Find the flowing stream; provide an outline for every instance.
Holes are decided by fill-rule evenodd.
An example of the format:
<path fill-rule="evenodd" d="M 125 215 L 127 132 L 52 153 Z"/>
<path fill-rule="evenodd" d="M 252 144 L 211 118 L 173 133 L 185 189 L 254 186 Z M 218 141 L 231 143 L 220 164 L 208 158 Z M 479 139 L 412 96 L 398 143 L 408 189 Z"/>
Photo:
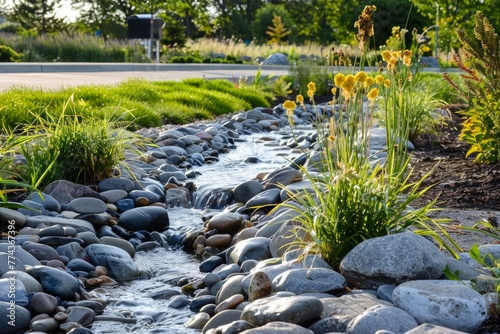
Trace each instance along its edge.
<path fill-rule="evenodd" d="M 107 294 L 101 297 L 109 300 L 103 316 L 115 317 L 138 318 L 137 324 L 112 321 L 95 321 L 91 329 L 95 334 L 110 333 L 172 333 L 200 333 L 198 331 L 185 328 L 184 324 L 194 313 L 189 310 L 189 306 L 185 306 L 179 309 L 169 308 L 169 296 L 177 294 L 181 291 L 179 286 L 188 279 L 200 278 L 204 276 L 199 270 L 199 260 L 192 255 L 180 250 L 171 250 L 163 248 L 157 248 L 148 252 L 140 252 L 136 254 L 135 261 L 140 270 L 146 270 L 152 273 L 152 278 L 132 281 L 115 287 L 105 287 Z M 211 200 L 210 196 L 215 196 L 217 201 L 225 201 L 224 194 L 224 189 L 230 189 L 239 183 L 252 179 L 260 172 L 270 172 L 286 164 L 293 155 L 289 149 L 278 146 L 273 146 L 257 139 L 264 137 L 273 138 L 279 142 L 280 134 L 259 133 L 242 137 L 245 141 L 236 143 L 237 148 L 219 156 L 220 161 L 216 163 L 195 167 L 201 174 L 194 180 L 199 190 L 196 197 L 197 207 L 203 208 L 203 204 Z M 198 229 L 202 228 L 201 209 L 185 209 L 177 207 L 169 210 L 170 224 L 172 228 L 188 227 Z M 92 292 L 96 294 L 104 293 L 97 289 Z M 253 162 L 246 162 L 247 158 Z"/>

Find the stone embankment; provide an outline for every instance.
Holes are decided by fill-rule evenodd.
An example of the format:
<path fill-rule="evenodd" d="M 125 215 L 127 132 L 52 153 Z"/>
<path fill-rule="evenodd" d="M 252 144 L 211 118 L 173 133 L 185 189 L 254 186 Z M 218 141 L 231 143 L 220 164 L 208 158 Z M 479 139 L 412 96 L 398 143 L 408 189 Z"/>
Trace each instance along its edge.
<path fill-rule="evenodd" d="M 461 261 L 447 257 L 429 240 L 410 232 L 367 240 L 351 250 L 336 271 L 318 256 L 303 253 L 289 245 L 306 238 L 306 233 L 298 228 L 297 211 L 286 207 L 269 211 L 288 199 L 290 194 L 310 190 L 312 185 L 296 167 L 311 164 L 311 158 L 301 155 L 287 165 L 271 173 L 252 177 L 230 190 L 206 194 L 195 188 L 197 174 L 192 166 L 217 162 L 219 154 L 235 149 L 244 133 L 280 132 L 287 123 L 285 112 L 280 106 L 273 109 L 260 108 L 236 114 L 226 120 L 177 128 L 145 129 L 138 132 L 156 142 L 140 158 L 130 157 L 121 177 L 103 180 L 94 189 L 62 180 L 53 183 L 45 188 L 42 196 L 34 193 L 22 202 L 26 209 L 0 209 L 0 222 L 5 231 L 18 231 L 2 238 L 0 245 L 0 332 L 8 334 L 28 330 L 38 333 L 67 332 L 73 334 L 89 333 L 93 322 L 101 319 L 106 302 L 99 291 L 107 286 L 137 279 L 147 279 L 149 274 L 140 270 L 134 261 L 135 253 L 162 247 L 193 252 L 200 258 L 200 271 L 207 275 L 182 287 L 184 295 L 171 297 L 170 307 L 189 307 L 194 313 L 185 326 L 208 334 L 223 333 L 267 334 L 288 333 L 447 333 L 474 332 L 488 316 L 491 300 L 497 301 L 496 287 L 472 290 L 470 280 L 481 275 L 486 280 L 483 269 L 464 253 Z M 170 227 L 168 209 L 175 206 L 189 207 L 196 202 L 203 210 L 204 226 Z M 294 138 L 286 132 L 274 143 L 264 135 L 261 141 L 269 146 L 279 145 L 302 150 L 315 149 L 317 136 L 314 131 L 305 131 Z M 308 124 L 334 114 L 334 106 L 324 105 L 306 110 L 297 109 L 293 117 L 296 125 Z M 375 129 L 372 140 L 372 152 L 381 152 L 385 142 L 382 131 Z M 459 270 L 463 282 L 452 281 L 442 278 L 446 265 L 454 272 Z M 483 245 L 481 251 L 498 258 L 497 246 Z M 135 319 L 119 318 L 110 320 L 130 322 Z M 381 153 L 373 158 L 383 160 Z M 16 321 L 6 322 L 10 315 Z"/>

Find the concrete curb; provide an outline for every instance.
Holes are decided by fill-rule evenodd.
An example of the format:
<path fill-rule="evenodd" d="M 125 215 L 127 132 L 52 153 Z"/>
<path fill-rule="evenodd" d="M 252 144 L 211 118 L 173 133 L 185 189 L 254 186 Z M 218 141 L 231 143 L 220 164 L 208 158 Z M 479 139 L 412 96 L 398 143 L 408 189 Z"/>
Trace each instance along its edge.
<path fill-rule="evenodd" d="M 241 70 L 248 70 L 257 71 L 259 67 L 263 70 L 288 70 L 289 66 L 273 66 L 267 65 L 259 66 L 255 65 L 233 64 L 154 64 L 132 63 L 0 63 L 0 73 L 53 73 L 76 72 L 133 72 L 137 71 L 146 72 L 175 71 L 196 71 Z"/>

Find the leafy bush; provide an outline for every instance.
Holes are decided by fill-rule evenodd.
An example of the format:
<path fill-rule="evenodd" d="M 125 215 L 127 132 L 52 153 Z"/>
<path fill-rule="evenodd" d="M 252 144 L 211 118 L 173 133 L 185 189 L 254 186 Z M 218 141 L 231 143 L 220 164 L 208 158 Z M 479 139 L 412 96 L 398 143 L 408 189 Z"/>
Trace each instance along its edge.
<path fill-rule="evenodd" d="M 466 157 L 475 154 L 475 161 L 481 163 L 494 163 L 500 161 L 500 61 L 500 39 L 494 28 L 483 13 L 479 11 L 476 14 L 476 23 L 473 37 L 467 36 L 465 31 L 460 28 L 457 32 L 458 38 L 463 45 L 464 55 L 470 66 L 465 65 L 457 56 L 455 59 L 458 66 L 467 73 L 461 75 L 468 89 L 461 91 L 469 102 L 469 108 L 463 112 L 464 120 L 460 138 L 471 145 Z M 456 89 L 461 90 L 446 74 L 445 77 Z"/>
<path fill-rule="evenodd" d="M 0 62 L 17 62 L 21 60 L 21 55 L 16 52 L 11 48 L 7 46 L 3 45 L 0 45 Z"/>

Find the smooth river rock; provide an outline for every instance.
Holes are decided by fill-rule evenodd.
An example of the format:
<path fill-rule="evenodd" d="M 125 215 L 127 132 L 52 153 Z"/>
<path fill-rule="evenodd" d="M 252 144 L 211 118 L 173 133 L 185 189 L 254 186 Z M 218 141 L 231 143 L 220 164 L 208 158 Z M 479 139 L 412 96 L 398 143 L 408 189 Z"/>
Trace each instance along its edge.
<path fill-rule="evenodd" d="M 467 332 L 472 332 L 476 330 L 487 317 L 487 311 L 484 297 L 480 294 L 460 281 L 438 280 L 420 280 L 403 283 L 396 288 L 393 293 L 393 300 L 395 305 L 411 314 L 419 323 L 430 323 L 457 330 Z"/>
<path fill-rule="evenodd" d="M 163 231 L 169 228 L 169 220 L 168 211 L 164 208 L 152 206 L 142 207 L 128 210 L 122 213 L 118 221 L 119 226 L 131 231 L 138 231 L 142 230 L 153 231 Z"/>
<path fill-rule="evenodd" d="M 15 334 L 24 330 L 28 328 L 31 318 L 31 314 L 26 308 L 7 302 L 0 301 L 0 319 L 2 319 L 0 322 L 0 333 L 5 334 Z"/>
<path fill-rule="evenodd" d="M 319 299 L 313 297 L 299 296 L 292 296 L 286 297 L 273 296 L 259 299 L 258 299 L 246 306 L 243 311 L 241 318 L 257 326 L 261 326 L 267 323 L 277 321 L 298 324 L 304 324 L 320 317 L 323 310 L 323 305 Z"/>
<path fill-rule="evenodd" d="M 83 286 L 80 280 L 65 271 L 50 267 L 44 266 L 39 266 L 31 269 L 31 274 L 39 281 L 43 288 L 44 292 L 60 297 L 64 300 L 75 300 L 75 293 L 81 293 Z"/>
<path fill-rule="evenodd" d="M 119 281 L 127 281 L 135 279 L 139 276 L 139 271 L 135 263 L 128 252 L 122 249 L 111 245 L 97 244 L 93 244 L 86 247 L 85 250 L 89 257 L 91 263 L 95 266 L 103 266 L 108 269 L 109 276 Z"/>
<path fill-rule="evenodd" d="M 365 240 L 352 249 L 345 257 L 340 264 L 340 271 L 347 280 L 358 288 L 375 289 L 384 284 L 399 284 L 407 281 L 423 279 L 436 279 L 441 276 L 446 265 L 446 258 L 438 248 L 427 239 L 411 232 L 406 232 Z"/>

